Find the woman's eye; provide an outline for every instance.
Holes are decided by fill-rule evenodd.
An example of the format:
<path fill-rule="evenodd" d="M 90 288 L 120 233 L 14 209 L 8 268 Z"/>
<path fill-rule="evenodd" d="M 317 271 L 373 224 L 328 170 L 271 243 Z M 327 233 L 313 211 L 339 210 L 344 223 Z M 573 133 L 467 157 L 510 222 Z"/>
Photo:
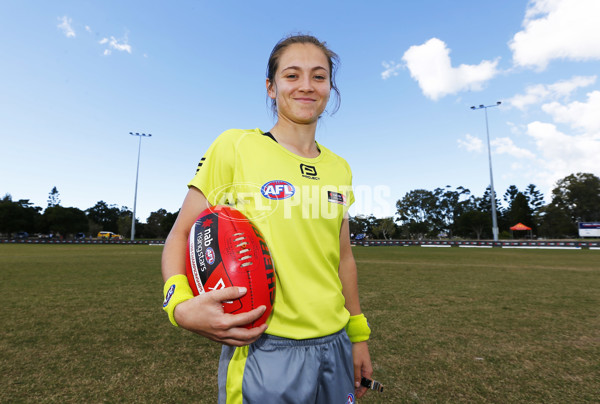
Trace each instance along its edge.
<path fill-rule="evenodd" d="M 314 77 L 316 78 L 314 79 L 319 80 L 325 80 L 325 76 L 321 75 L 318 75 Z"/>
<path fill-rule="evenodd" d="M 294 79 L 297 78 L 297 75 L 293 74 L 290 74 L 286 75 L 286 78 L 290 79 Z"/>

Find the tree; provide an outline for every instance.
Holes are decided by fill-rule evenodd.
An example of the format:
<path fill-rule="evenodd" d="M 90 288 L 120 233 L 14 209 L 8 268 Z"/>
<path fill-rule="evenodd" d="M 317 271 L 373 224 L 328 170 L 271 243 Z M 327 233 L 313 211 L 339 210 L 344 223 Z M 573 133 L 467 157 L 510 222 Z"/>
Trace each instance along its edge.
<path fill-rule="evenodd" d="M 103 230 L 102 226 L 99 224 L 95 222 L 88 217 L 88 230 L 89 232 L 93 237 Z"/>
<path fill-rule="evenodd" d="M 474 209 L 463 213 L 459 218 L 457 225 L 458 231 L 461 235 L 468 237 L 475 236 L 477 240 L 480 240 L 484 234 L 488 234 L 487 231 L 491 234 L 492 221 L 490 215 L 486 212 Z"/>
<path fill-rule="evenodd" d="M 480 210 L 491 213 L 492 211 L 491 186 L 488 186 L 485 191 L 483 196 L 480 200 L 479 205 Z M 495 204 L 498 217 L 504 213 L 501 205 L 499 199 L 498 201 L 497 195 L 494 195 L 495 199 Z"/>
<path fill-rule="evenodd" d="M 440 209 L 438 205 L 437 196 L 434 192 L 422 189 L 409 191 L 401 200 L 398 200 L 396 204 L 399 221 L 409 226 L 410 233 L 418 238 L 437 235 L 444 226 Z"/>
<path fill-rule="evenodd" d="M 504 211 L 504 216 L 506 223 L 510 226 L 520 222 L 527 225 L 535 230 L 538 226 L 536 214 L 544 204 L 544 195 L 538 190 L 534 184 L 529 184 L 523 193 L 514 185 L 509 186 L 502 199 L 507 203 L 508 209 Z"/>
<path fill-rule="evenodd" d="M 109 205 L 103 201 L 99 201 L 92 207 L 87 209 L 86 211 L 88 218 L 101 227 L 101 230 L 107 231 L 118 232 L 118 220 L 121 214 L 121 210 L 119 209 L 117 205 Z"/>
<path fill-rule="evenodd" d="M 590 173 L 579 173 L 572 174 L 558 181 L 552 192 L 552 204 L 564 210 L 571 219 L 573 223 L 595 221 L 600 221 L 600 178 Z"/>
<path fill-rule="evenodd" d="M 56 186 L 54 186 L 50 192 L 49 194 L 47 207 L 52 207 L 60 205 L 61 200 L 60 199 L 59 191 L 58 191 Z"/>
<path fill-rule="evenodd" d="M 128 207 L 122 206 L 119 211 L 118 215 L 117 224 L 117 232 L 124 237 L 129 238 L 131 237 L 131 229 L 133 213 Z M 141 234 L 140 222 L 136 218 L 136 233 Z"/>
<path fill-rule="evenodd" d="M 556 186 L 552 191 L 552 201 L 547 205 L 539 209 L 536 215 L 539 223 L 540 233 L 547 237 L 573 237 L 577 235 L 577 222 L 600 221 L 600 178 L 590 173 L 576 173 L 557 181 Z"/>
<path fill-rule="evenodd" d="M 410 239 L 415 239 L 420 240 L 433 233 L 430 227 L 426 222 L 419 222 L 410 220 L 412 221 L 407 222 L 404 227 Z"/>
<path fill-rule="evenodd" d="M 40 213 L 42 209 L 33 205 L 28 199 L 22 199 L 14 202 L 10 194 L 6 194 L 2 200 L 0 200 L 0 233 L 4 233 L 8 235 L 15 232 L 24 231 L 30 233 L 36 232 L 40 219 Z"/>
<path fill-rule="evenodd" d="M 43 215 L 45 228 L 49 231 L 60 234 L 64 236 L 71 235 L 81 232 L 87 232 L 89 228 L 89 225 L 87 217 L 84 211 L 74 207 L 70 207 L 66 208 L 59 205 L 46 208 Z"/>
<path fill-rule="evenodd" d="M 177 212 L 171 213 L 173 212 L 168 212 L 164 218 L 162 223 L 162 227 L 166 230 L 164 237 L 167 237 L 173 226 L 178 216 L 179 212 L 179 209 Z"/>
<path fill-rule="evenodd" d="M 538 190 L 534 184 L 529 184 L 524 192 L 523 192 L 526 197 L 530 207 L 532 214 L 537 213 L 544 205 L 544 195 Z"/>
<path fill-rule="evenodd" d="M 538 234 L 544 237 L 553 238 L 574 237 L 577 233 L 577 227 L 573 222 L 566 211 L 557 205 L 552 203 L 541 208 L 536 215 L 538 218 Z"/>
<path fill-rule="evenodd" d="M 131 233 L 132 217 L 130 216 L 124 215 L 120 215 L 117 221 L 118 234 L 122 235 L 123 237 L 130 238 Z M 138 224 L 139 223 L 136 219 L 136 233 L 139 229 Z"/>
<path fill-rule="evenodd" d="M 393 238 L 394 235 L 397 229 L 397 227 L 392 216 L 387 218 L 379 219 L 376 220 L 376 223 L 372 230 L 376 238 L 382 238 L 386 240 Z"/>
<path fill-rule="evenodd" d="M 497 223 L 500 233 L 503 229 L 507 229 L 508 222 L 506 218 L 506 212 L 495 194 L 495 200 Z M 491 186 L 488 186 L 485 191 L 483 196 L 480 200 L 479 206 L 479 210 L 483 211 L 489 214 L 491 218 L 492 211 Z"/>
<path fill-rule="evenodd" d="M 149 238 L 165 238 L 168 233 L 169 229 L 163 229 L 163 223 L 168 213 L 166 210 L 161 208 L 157 211 L 151 213 L 145 222 L 147 223 L 145 236 Z"/>
<path fill-rule="evenodd" d="M 349 231 L 351 236 L 355 236 L 359 234 L 366 234 L 368 227 L 368 222 L 363 215 L 359 215 L 355 216 L 349 216 Z"/>
<path fill-rule="evenodd" d="M 351 234 L 355 237 L 359 234 L 363 234 L 367 237 L 375 238 L 375 234 L 373 233 L 373 229 L 376 224 L 376 219 L 374 215 L 365 216 L 363 215 L 357 215 L 349 218 L 349 230 Z"/>
<path fill-rule="evenodd" d="M 433 191 L 437 198 L 439 222 L 443 224 L 443 229 L 439 230 L 445 230 L 451 238 L 456 232 L 456 223 L 459 216 L 469 208 L 469 202 L 470 190 L 460 186 L 454 191 L 449 190 L 450 186 L 446 186 L 446 189 L 438 188 Z"/>
<path fill-rule="evenodd" d="M 510 185 L 509 187 L 503 196 L 504 201 L 506 202 L 509 207 L 516 196 L 519 192 L 518 188 L 514 185 Z"/>
<path fill-rule="evenodd" d="M 533 219 L 533 215 L 526 196 L 522 192 L 517 192 L 511 201 L 510 205 L 507 212 L 507 217 L 510 224 L 514 225 L 518 223 L 522 223 L 530 227 L 534 228 L 535 226 Z"/>

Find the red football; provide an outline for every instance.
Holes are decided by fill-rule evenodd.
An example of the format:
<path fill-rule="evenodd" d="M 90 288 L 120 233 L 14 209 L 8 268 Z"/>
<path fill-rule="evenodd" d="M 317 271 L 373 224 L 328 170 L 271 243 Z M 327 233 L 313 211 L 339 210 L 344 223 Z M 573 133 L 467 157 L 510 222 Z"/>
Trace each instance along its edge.
<path fill-rule="evenodd" d="M 248 328 L 259 326 L 267 320 L 271 312 L 275 294 L 275 273 L 269 249 L 260 231 L 239 211 L 233 208 L 224 206 L 216 206 L 205 210 L 199 215 L 191 229 L 188 240 L 189 254 L 187 254 L 186 267 L 188 280 L 194 295 L 233 286 L 242 286 L 247 288 L 247 293 L 240 299 L 223 302 L 224 312 L 235 314 L 249 311 L 263 305 L 267 307 L 265 313 L 257 320 L 246 326 Z"/>

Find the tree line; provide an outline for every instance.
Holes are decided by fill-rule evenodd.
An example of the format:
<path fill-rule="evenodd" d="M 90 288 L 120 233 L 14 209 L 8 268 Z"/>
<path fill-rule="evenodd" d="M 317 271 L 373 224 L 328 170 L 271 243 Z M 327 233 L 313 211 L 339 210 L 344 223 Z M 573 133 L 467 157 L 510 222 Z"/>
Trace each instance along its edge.
<path fill-rule="evenodd" d="M 98 201 L 94 206 L 84 210 L 73 207 L 64 207 L 60 205 L 60 199 L 58 190 L 55 186 L 49 193 L 47 208 L 43 209 L 34 205 L 27 199 L 13 200 L 10 194 L 6 194 L 0 201 L 0 234 L 10 237 L 20 232 L 25 232 L 32 236 L 37 233 L 46 236 L 52 235 L 69 239 L 79 233 L 83 233 L 87 237 L 94 237 L 101 231 L 110 231 L 121 235 L 126 238 L 130 238 L 132 219 L 132 211 L 125 206 L 120 206 L 102 201 Z M 136 238 L 166 238 L 177 217 L 178 212 L 172 213 L 168 212 L 163 208 L 149 214 L 145 224 L 136 220 Z"/>
<path fill-rule="evenodd" d="M 473 195 L 470 190 L 460 186 L 454 189 L 447 187 L 431 190 L 419 189 L 411 190 L 396 202 L 396 216 L 384 218 L 358 215 L 350 218 L 350 231 L 355 238 L 364 237 L 375 239 L 434 239 L 442 237 L 476 239 L 492 238 L 492 196 L 489 186 L 481 197 Z M 512 184 L 502 196 L 502 202 L 495 196 L 500 237 L 511 238 L 510 227 L 520 222 L 531 228 L 533 236 L 548 238 L 569 238 L 578 236 L 578 222 L 600 222 L 600 178 L 590 173 L 576 173 L 560 179 L 552 191 L 551 201 L 546 205 L 544 196 L 533 183 L 521 190 Z M 64 237 L 71 237 L 78 233 L 94 236 L 100 231 L 111 231 L 130 239 L 132 213 L 129 208 L 101 201 L 86 210 L 61 206 L 59 191 L 55 187 L 49 192 L 47 208 L 35 207 L 27 198 L 14 201 L 8 193 L 0 201 L 0 234 L 9 237 L 19 232 L 60 235 Z M 136 238 L 166 238 L 179 213 L 159 209 L 149 215 L 145 223 L 136 222 Z"/>
<path fill-rule="evenodd" d="M 431 239 L 444 238 L 487 239 L 492 238 L 492 194 L 489 186 L 481 197 L 472 194 L 469 189 L 460 186 L 454 189 L 447 187 L 432 190 L 418 189 L 406 193 L 396 204 L 396 216 L 385 218 L 377 218 L 373 216 L 356 216 L 350 218 L 350 230 L 354 237 L 364 237 L 378 239 Z M 519 223 L 524 224 L 532 229 L 531 235 L 536 237 L 551 238 L 570 238 L 578 236 L 578 222 L 600 222 L 600 178 L 590 173 L 578 173 L 569 175 L 559 180 L 552 191 L 551 201 L 546 205 L 544 196 L 533 183 L 521 190 L 512 184 L 502 196 L 502 203 L 498 198 L 498 194 L 494 195 L 497 211 L 497 220 L 501 238 L 530 236 L 523 232 L 512 235 L 509 228 Z"/>

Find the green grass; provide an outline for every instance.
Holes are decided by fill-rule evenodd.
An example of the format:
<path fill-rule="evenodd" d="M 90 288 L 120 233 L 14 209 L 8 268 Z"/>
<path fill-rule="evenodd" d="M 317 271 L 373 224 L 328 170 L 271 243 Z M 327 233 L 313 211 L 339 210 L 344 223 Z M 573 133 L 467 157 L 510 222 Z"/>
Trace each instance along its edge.
<path fill-rule="evenodd" d="M 362 306 L 374 330 L 370 344 L 376 379 L 385 384 L 384 394 L 371 392 L 361 403 L 580 403 L 600 401 L 600 251 L 522 250 L 400 247 L 355 247 Z M 159 261 L 162 247 L 139 245 L 0 245 L 0 294 L 3 304 L 0 313 L 0 402 L 120 403 L 216 402 L 216 379 L 219 345 L 171 326 L 161 308 L 162 286 Z"/>

